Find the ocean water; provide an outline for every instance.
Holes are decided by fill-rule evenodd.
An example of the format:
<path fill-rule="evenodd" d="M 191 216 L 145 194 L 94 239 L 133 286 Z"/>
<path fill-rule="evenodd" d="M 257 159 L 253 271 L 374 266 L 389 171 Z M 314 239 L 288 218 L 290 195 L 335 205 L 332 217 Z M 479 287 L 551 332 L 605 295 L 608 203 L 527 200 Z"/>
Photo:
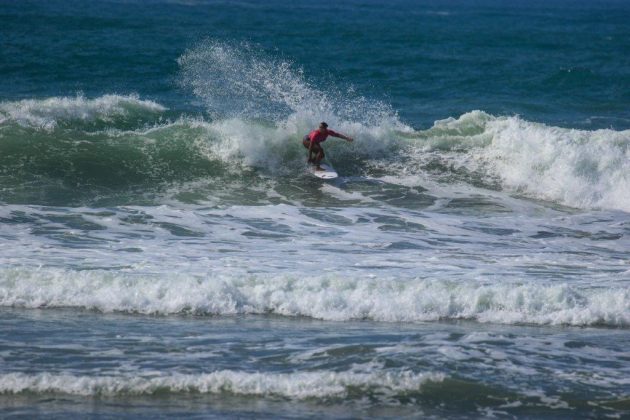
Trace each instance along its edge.
<path fill-rule="evenodd" d="M 482 1 L 229 1 L 165 0 L 0 2 L 0 418 L 154 418 L 159 417 L 324 418 L 391 417 L 414 418 L 624 418 L 630 411 L 630 3 L 614 0 Z M 328 159 L 341 176 L 327 183 L 309 175 L 300 138 L 321 121 L 356 139 L 352 145 L 333 138 L 325 143 Z"/>

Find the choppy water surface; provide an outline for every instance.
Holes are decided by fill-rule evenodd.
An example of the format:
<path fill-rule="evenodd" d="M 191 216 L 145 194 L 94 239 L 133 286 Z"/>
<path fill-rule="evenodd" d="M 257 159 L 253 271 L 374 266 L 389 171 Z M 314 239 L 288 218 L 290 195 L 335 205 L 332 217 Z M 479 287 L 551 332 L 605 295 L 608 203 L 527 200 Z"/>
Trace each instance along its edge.
<path fill-rule="evenodd" d="M 136 416 L 179 415 L 186 413 L 213 413 L 218 416 L 284 415 L 339 416 L 375 415 L 394 416 L 460 416 L 512 415 L 535 416 L 546 411 L 556 416 L 570 416 L 578 410 L 583 415 L 614 413 L 624 408 L 622 387 L 627 386 L 628 335 L 617 329 L 522 327 L 443 322 L 390 324 L 359 322 L 326 322 L 305 318 L 289 319 L 277 316 L 199 317 L 159 317 L 108 315 L 71 311 L 2 311 L 1 318 L 15 326 L 16 332 L 0 342 L 3 359 L 12 366 L 1 375 L 3 393 L 17 393 L 5 407 L 5 414 L 20 414 L 28 403 L 59 416 L 91 413 L 95 406 L 85 406 L 86 396 L 103 412 Z"/>
<path fill-rule="evenodd" d="M 253 417 L 439 417 L 619 418 L 630 414 L 630 259 L 630 99 L 627 94 L 630 9 L 622 2 L 523 4 L 400 1 L 393 9 L 372 1 L 311 4 L 203 2 L 104 2 L 98 9 L 81 2 L 0 4 L 0 51 L 0 391 L 2 416 Z M 351 144 L 329 139 L 326 152 L 341 178 L 325 183 L 308 175 L 300 138 L 321 120 L 357 139 Z M 302 30 L 315 17 L 317 29 Z"/>

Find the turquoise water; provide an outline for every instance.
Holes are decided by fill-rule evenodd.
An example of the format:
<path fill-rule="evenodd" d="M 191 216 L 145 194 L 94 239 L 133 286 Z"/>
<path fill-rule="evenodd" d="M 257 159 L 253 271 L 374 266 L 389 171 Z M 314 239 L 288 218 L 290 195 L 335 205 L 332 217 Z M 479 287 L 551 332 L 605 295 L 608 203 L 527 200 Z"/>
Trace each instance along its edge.
<path fill-rule="evenodd" d="M 624 1 L 414 1 L 272 2 L 184 1 L 52 1 L 0 2 L 0 330 L 0 411 L 4 417 L 184 417 L 475 417 L 576 418 L 629 416 L 630 235 L 630 6 Z M 301 137 L 321 121 L 357 139 L 351 145 L 333 138 L 325 143 L 328 158 L 341 177 L 325 183 L 308 174 Z"/>

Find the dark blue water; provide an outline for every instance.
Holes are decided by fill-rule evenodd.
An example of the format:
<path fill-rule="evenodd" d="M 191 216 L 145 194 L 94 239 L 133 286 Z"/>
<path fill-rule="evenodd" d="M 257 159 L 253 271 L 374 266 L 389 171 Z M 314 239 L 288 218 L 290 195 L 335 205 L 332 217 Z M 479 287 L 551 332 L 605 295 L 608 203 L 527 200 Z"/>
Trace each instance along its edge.
<path fill-rule="evenodd" d="M 4 100 L 52 96 L 64 96 L 82 92 L 91 97 L 114 92 L 134 92 L 180 110 L 189 110 L 194 105 L 188 93 L 177 88 L 178 56 L 204 38 L 255 43 L 268 53 L 294 62 L 323 91 L 331 83 L 347 88 L 352 87 L 371 98 L 386 98 L 406 122 L 420 129 L 436 120 L 480 109 L 495 115 L 520 115 L 529 120 L 570 127 L 627 129 L 630 125 L 630 58 L 629 8 L 626 1 L 602 1 L 502 2 L 494 1 L 395 1 L 391 2 L 369 1 L 319 2 L 266 2 L 194 1 L 100 2 L 96 4 L 81 1 L 1 3 L 2 24 L 0 62 L 0 91 Z"/>

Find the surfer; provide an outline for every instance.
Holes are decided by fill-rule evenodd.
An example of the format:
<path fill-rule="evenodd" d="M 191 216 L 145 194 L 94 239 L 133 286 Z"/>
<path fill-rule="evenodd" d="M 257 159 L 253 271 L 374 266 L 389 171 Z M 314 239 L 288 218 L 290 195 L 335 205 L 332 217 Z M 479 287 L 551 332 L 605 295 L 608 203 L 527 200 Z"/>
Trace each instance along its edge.
<path fill-rule="evenodd" d="M 308 162 L 316 165 L 316 170 L 323 170 L 320 166 L 321 161 L 324 159 L 325 155 L 323 148 L 321 144 L 323 142 L 330 136 L 344 139 L 349 142 L 351 142 L 355 139 L 352 138 L 328 129 L 328 126 L 326 122 L 321 122 L 318 129 L 312 131 L 303 137 L 303 146 L 309 150 L 308 158 Z"/>

